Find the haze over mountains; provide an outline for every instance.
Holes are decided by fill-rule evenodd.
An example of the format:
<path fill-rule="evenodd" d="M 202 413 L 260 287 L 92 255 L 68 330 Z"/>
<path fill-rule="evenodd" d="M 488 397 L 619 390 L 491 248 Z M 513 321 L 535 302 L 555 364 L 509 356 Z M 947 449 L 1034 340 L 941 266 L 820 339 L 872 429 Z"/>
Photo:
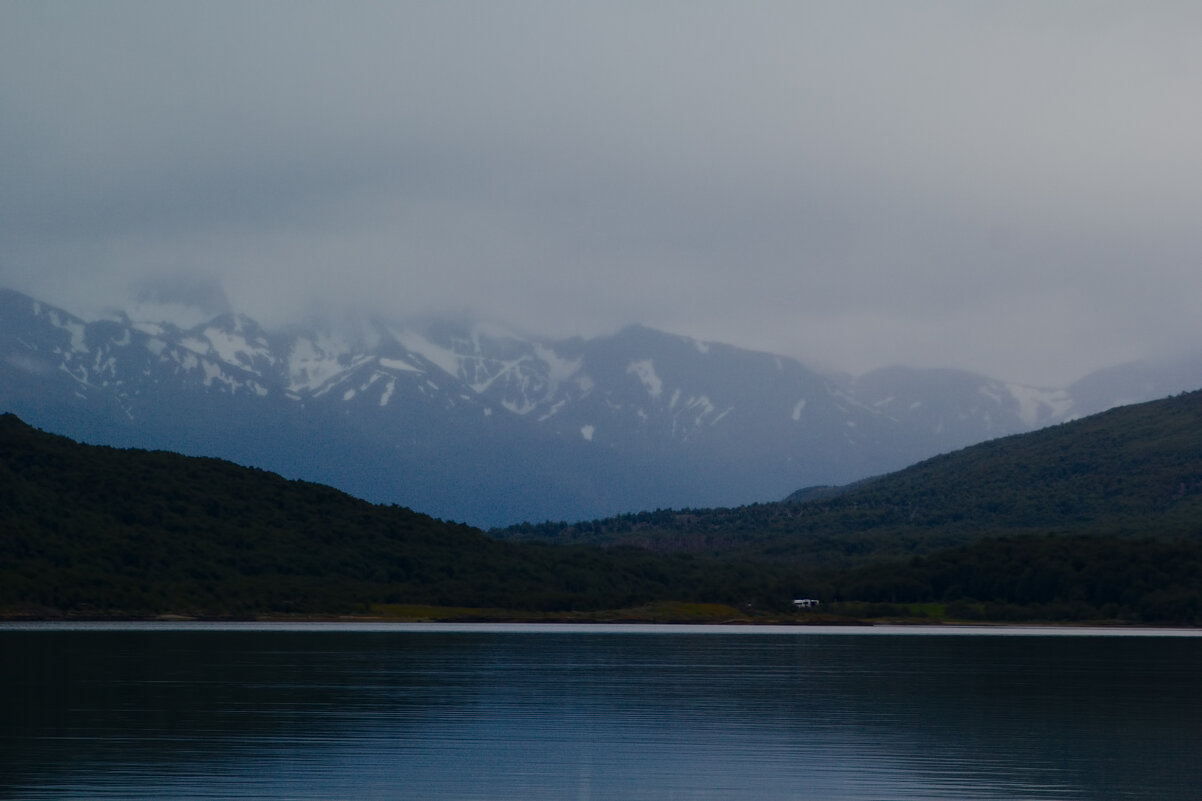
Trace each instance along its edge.
<path fill-rule="evenodd" d="M 791 358 L 699 341 L 637 326 L 592 339 L 551 340 L 465 319 L 315 321 L 269 331 L 245 315 L 232 314 L 215 298 L 171 310 L 149 298 L 107 319 L 85 320 L 12 290 L 0 290 L 0 407 L 43 429 L 93 443 L 172 450 L 219 457 L 330 485 L 372 501 L 400 504 L 436 516 L 486 526 L 551 519 L 577 520 L 654 508 L 735 505 L 782 498 L 802 486 L 850 482 L 986 439 L 1031 430 L 1127 403 L 1151 399 L 1202 385 L 1202 358 L 1116 366 L 1061 388 L 1031 388 L 957 370 L 881 369 L 856 378 L 818 372 Z"/>
<path fill-rule="evenodd" d="M 574 524 L 523 524 L 491 536 L 392 505 L 373 505 L 332 489 L 229 463 L 167 452 L 90 446 L 32 429 L 10 413 L 0 419 L 0 617 L 255 616 L 265 614 L 354 614 L 419 619 L 549 619 L 542 613 L 564 613 L 575 619 L 689 622 L 782 619 L 795 597 L 821 598 L 822 621 L 873 618 L 1154 622 L 1196 625 L 1202 618 L 1202 391 L 1120 408 L 1044 430 L 992 440 L 832 492 L 726 509 L 660 510 Z M 549 543 L 506 543 L 504 537 Z"/>

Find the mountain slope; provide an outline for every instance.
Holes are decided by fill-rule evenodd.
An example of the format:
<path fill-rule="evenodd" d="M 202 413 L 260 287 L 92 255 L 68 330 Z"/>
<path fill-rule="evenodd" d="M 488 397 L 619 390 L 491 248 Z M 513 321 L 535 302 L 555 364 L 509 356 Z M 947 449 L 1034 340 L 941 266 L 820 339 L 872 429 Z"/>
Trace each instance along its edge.
<path fill-rule="evenodd" d="M 1195 623 L 1202 619 L 1202 537 L 1155 541 L 1106 535 L 996 537 L 902 561 L 883 561 L 908 532 L 886 531 L 887 538 L 858 536 L 857 530 L 835 531 L 858 550 L 877 547 L 877 558 L 851 570 L 816 569 L 814 552 L 780 563 L 781 553 L 759 553 L 760 560 L 713 560 L 632 550 L 510 544 L 397 507 L 374 506 L 326 488 L 223 462 L 168 453 L 85 446 L 31 429 L 9 414 L 0 419 L 0 617 L 126 617 L 168 613 L 243 617 L 281 613 L 328 614 L 380 612 L 392 604 L 487 607 L 539 613 L 628 608 L 654 603 L 675 619 L 699 615 L 785 614 L 795 593 L 824 599 L 819 618 L 943 614 L 977 619 L 1112 620 Z M 941 529 L 962 543 L 966 533 L 945 525 L 922 525 L 918 552 L 938 543 Z M 1192 522 L 1197 531 L 1194 509 L 1180 509 Z M 809 609 L 791 619 L 813 620 Z"/>
<path fill-rule="evenodd" d="M 634 326 L 598 339 L 551 340 L 465 320 L 398 321 L 380 318 L 306 323 L 268 332 L 247 316 L 225 313 L 190 327 L 117 315 L 90 322 L 16 292 L 0 289 L 0 406 L 43 428 L 97 444 L 169 449 L 192 455 L 214 456 L 337 487 L 367 500 L 399 503 L 443 517 L 484 525 L 543 520 L 577 520 L 641 509 L 739 504 L 782 497 L 799 486 L 841 484 L 903 467 L 937 453 L 1073 418 L 1121 389 L 1121 381 L 1084 382 L 1082 390 L 1044 390 L 1000 382 L 961 371 L 888 368 L 852 380 L 820 374 L 793 360 Z"/>
<path fill-rule="evenodd" d="M 166 612 L 237 616 L 275 612 L 341 613 L 381 603 L 412 603 L 533 610 L 611 609 L 668 599 L 743 603 L 769 593 L 786 600 L 790 589 L 777 586 L 779 575 L 771 571 L 632 552 L 550 548 L 501 543 L 465 526 L 445 523 L 400 507 L 374 506 L 324 486 L 286 480 L 277 475 L 220 461 L 162 452 L 88 446 L 34 430 L 12 415 L 0 415 L 0 613 L 149 614 Z"/>
<path fill-rule="evenodd" d="M 1055 532 L 1149 536 L 1202 536 L 1202 391 L 1123 408 L 1030 433 L 1002 438 L 929 459 L 912 467 L 837 491 L 809 489 L 799 492 L 797 500 L 735 508 L 654 512 L 567 526 L 518 526 L 493 533 L 503 538 L 639 545 L 661 551 L 686 551 L 807 562 L 851 563 L 865 558 L 926 552 L 1003 534 Z"/>

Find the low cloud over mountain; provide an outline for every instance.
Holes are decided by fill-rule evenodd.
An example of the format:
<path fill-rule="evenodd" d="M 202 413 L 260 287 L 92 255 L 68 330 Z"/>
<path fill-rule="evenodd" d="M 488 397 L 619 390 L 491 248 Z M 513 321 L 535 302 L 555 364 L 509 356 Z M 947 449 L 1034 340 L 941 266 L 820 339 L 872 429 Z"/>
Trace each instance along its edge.
<path fill-rule="evenodd" d="M 0 406 L 39 427 L 94 443 L 164 449 L 217 456 L 332 485 L 367 499 L 404 505 L 433 515 L 488 526 L 528 520 L 580 519 L 660 507 L 729 505 L 779 499 L 802 486 L 843 483 L 905 466 L 927 456 L 990 438 L 1039 428 L 1123 403 L 1149 399 L 1202 384 L 1202 361 L 1123 366 L 1056 390 L 1027 387 L 956 370 L 881 369 L 855 378 L 820 373 L 792 359 L 635 326 L 598 338 L 548 339 L 461 319 L 414 322 L 376 318 L 347 323 L 313 322 L 270 332 L 245 315 L 220 314 L 191 327 L 143 316 L 150 306 L 91 322 L 12 290 L 0 291 Z M 195 310 L 222 300 L 201 289 L 179 296 Z"/>

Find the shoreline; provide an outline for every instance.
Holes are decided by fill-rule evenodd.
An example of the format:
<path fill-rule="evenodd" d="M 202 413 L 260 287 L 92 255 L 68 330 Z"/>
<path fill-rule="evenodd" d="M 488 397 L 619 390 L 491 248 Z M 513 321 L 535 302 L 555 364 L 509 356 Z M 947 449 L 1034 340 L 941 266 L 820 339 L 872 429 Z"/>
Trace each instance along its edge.
<path fill-rule="evenodd" d="M 0 613 L 0 627 L 24 624 L 133 624 L 198 625 L 309 624 L 354 626 L 427 624 L 516 625 L 537 627 L 541 625 L 618 626 L 675 626 L 849 628 L 891 627 L 896 628 L 934 628 L 1029 629 L 1166 630 L 1199 631 L 1202 627 L 1170 622 L 1158 623 L 1100 619 L 1069 621 L 1041 620 L 1007 621 L 920 617 L 846 617 L 835 614 L 812 615 L 731 614 L 719 615 L 693 614 L 672 614 L 666 610 L 631 609 L 590 612 L 527 612 L 512 610 L 418 607 L 405 614 L 283 614 L 279 613 L 224 615 L 173 613 L 135 614 L 118 612 L 68 613 Z"/>

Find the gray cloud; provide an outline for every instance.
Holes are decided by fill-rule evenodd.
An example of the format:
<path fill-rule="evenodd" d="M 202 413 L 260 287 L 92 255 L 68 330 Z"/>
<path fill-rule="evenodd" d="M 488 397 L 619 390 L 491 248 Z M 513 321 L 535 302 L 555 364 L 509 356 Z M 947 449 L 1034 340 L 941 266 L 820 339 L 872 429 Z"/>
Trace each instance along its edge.
<path fill-rule="evenodd" d="M 174 3 L 157 1 L 92 4 L 13 2 L 0 7 L 0 281 L 78 310 L 119 302 L 149 275 L 194 271 L 219 277 L 233 302 L 253 315 L 280 322 L 321 302 L 405 312 L 469 308 L 551 334 L 595 333 L 636 321 L 853 370 L 889 363 L 962 366 L 1017 380 L 1058 383 L 1110 362 L 1197 342 L 1201 331 L 1202 103 L 1202 10 L 1193 3 L 656 3 Z"/>

